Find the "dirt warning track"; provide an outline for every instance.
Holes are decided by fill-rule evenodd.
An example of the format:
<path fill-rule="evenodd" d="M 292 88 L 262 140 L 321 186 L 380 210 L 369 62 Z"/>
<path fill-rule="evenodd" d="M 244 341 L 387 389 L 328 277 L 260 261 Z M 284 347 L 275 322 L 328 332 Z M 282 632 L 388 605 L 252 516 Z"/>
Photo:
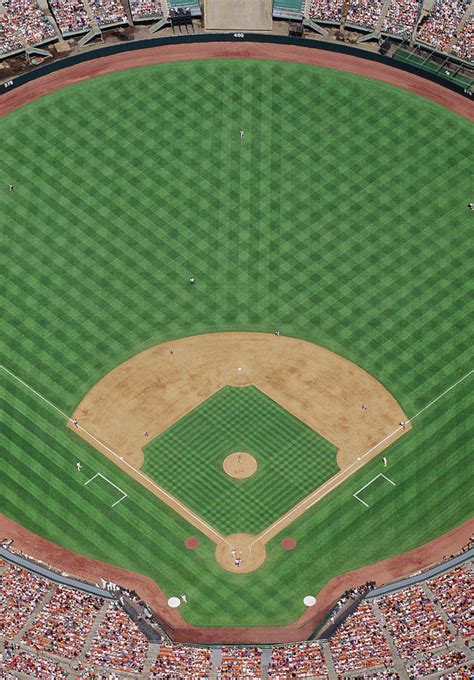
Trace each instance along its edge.
<path fill-rule="evenodd" d="M 332 52 L 321 49 L 309 49 L 305 47 L 267 43 L 223 43 L 193 43 L 166 45 L 102 57 L 56 71 L 29 82 L 16 89 L 6 93 L 0 97 L 0 117 L 29 102 L 65 86 L 117 71 L 158 63 L 215 58 L 244 58 L 278 60 L 314 65 L 353 73 L 386 82 L 432 100 L 471 120 L 474 120 L 474 109 L 472 101 L 436 83 L 398 68 L 370 61 L 364 58 Z"/>

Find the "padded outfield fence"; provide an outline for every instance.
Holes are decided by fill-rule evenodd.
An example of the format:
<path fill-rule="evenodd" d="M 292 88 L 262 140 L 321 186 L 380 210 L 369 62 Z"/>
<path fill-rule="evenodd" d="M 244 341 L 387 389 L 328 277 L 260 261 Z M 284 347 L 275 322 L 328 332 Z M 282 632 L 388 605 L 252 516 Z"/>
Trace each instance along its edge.
<path fill-rule="evenodd" d="M 437 65 L 436 69 L 427 67 L 428 61 L 402 58 L 398 49 L 392 57 L 366 51 L 362 49 L 344 44 L 327 42 L 315 39 L 308 40 L 275 35 L 235 33 L 218 34 L 184 35 L 150 39 L 110 45 L 74 55 L 42 66 L 17 76 L 4 83 L 0 90 L 0 94 L 4 94 L 15 88 L 48 74 L 75 65 L 106 56 L 150 48 L 176 44 L 196 43 L 233 42 L 269 43 L 302 47 L 358 57 L 377 63 L 395 67 L 430 80 L 466 97 L 470 97 L 472 93 L 471 89 L 473 80 L 456 75 L 447 77 Z M 437 55 L 445 61 L 449 58 Z"/>

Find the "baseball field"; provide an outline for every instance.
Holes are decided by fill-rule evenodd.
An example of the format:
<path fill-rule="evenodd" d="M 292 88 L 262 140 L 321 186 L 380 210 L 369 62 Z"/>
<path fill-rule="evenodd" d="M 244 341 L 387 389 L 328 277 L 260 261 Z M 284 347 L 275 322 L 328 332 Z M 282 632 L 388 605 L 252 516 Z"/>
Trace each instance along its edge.
<path fill-rule="evenodd" d="M 472 516 L 473 362 L 474 263 L 471 162 L 473 123 L 436 103 L 386 83 L 332 69 L 273 61 L 215 59 L 134 68 L 78 83 L 41 97 L 0 118 L 2 182 L 16 189 L 0 192 L 3 273 L 1 483 L 0 512 L 33 532 L 72 551 L 150 577 L 167 596 L 187 594 L 179 615 L 195 627 L 284 626 L 304 614 L 303 596 L 319 593 L 331 577 L 413 549 L 460 525 Z M 259 534 L 298 503 L 353 464 L 351 472 L 268 537 L 262 561 L 252 570 L 227 569 L 217 557 L 215 535 Z M 291 359 L 302 343 L 340 358 L 337 372 L 302 373 L 296 386 Z M 153 378 L 148 394 L 112 377 L 134 369 L 137 355 L 151 357 L 140 369 Z M 239 339 L 254 335 L 272 342 L 272 374 L 262 378 L 269 351 L 239 353 Z M 257 468 L 247 478 L 227 471 L 223 462 L 230 454 L 249 454 Z M 352 390 L 344 380 L 363 374 L 380 392 Z M 209 339 L 232 333 L 234 346 L 223 358 Z M 122 395 L 133 398 L 133 416 L 126 422 L 115 409 Z M 198 335 L 202 365 L 179 352 Z M 180 503 L 180 509 L 155 492 L 154 483 Z M 213 379 L 213 365 L 233 361 Z M 116 383 L 94 400 L 105 379 Z M 66 421 L 75 414 L 85 433 Z M 281 546 L 284 538 L 294 538 L 292 551 Z M 336 419 L 338 401 L 346 409 Z"/>

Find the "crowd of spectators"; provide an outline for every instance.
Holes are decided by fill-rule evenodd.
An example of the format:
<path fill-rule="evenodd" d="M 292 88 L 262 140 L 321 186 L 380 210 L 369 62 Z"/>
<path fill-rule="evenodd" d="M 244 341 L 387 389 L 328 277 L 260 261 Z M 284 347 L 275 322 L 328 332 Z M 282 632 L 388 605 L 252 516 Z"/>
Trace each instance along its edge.
<path fill-rule="evenodd" d="M 342 14 L 342 0 L 311 0 L 310 8 L 309 12 L 311 17 L 312 17 L 317 21 L 334 21 L 340 23 Z"/>
<path fill-rule="evenodd" d="M 336 672 L 341 674 L 380 665 L 390 666 L 392 659 L 389 647 L 370 603 L 363 601 L 356 610 L 336 631 L 330 640 L 330 647 Z"/>
<path fill-rule="evenodd" d="M 461 652 L 456 650 L 452 650 L 447 652 L 432 652 L 425 655 L 421 658 L 407 666 L 407 671 L 410 677 L 421 677 L 451 668 L 467 662 L 467 657 Z"/>
<path fill-rule="evenodd" d="M 427 652 L 448 643 L 453 641 L 453 636 L 446 624 L 436 610 L 434 604 L 419 585 L 416 585 L 382 597 L 377 600 L 378 605 L 383 615 L 388 629 L 403 659 L 412 658 L 422 652 Z"/>
<path fill-rule="evenodd" d="M 471 0 L 437 0 L 430 15 L 424 22 L 418 34 L 418 39 L 423 42 L 427 43 L 439 50 L 443 51 L 447 50 L 461 20 L 464 15 Z"/>
<path fill-rule="evenodd" d="M 209 648 L 192 647 L 183 645 L 162 644 L 159 649 L 157 657 L 151 669 L 151 676 L 152 680 L 158 680 L 167 679 L 170 677 L 187 677 L 187 673 L 193 680 L 208 679 L 211 669 L 211 653 Z"/>
<path fill-rule="evenodd" d="M 93 639 L 90 650 L 86 655 L 86 662 L 92 664 L 131 673 L 141 673 L 148 651 L 148 641 L 138 628 L 116 602 L 112 602 L 109 607 L 102 622 Z"/>
<path fill-rule="evenodd" d="M 410 35 L 415 27 L 421 9 L 420 0 L 391 0 L 388 12 L 384 20 L 382 31 L 400 36 L 408 34 Z"/>
<path fill-rule="evenodd" d="M 217 669 L 217 680 L 234 680 L 237 678 L 261 678 L 261 650 L 256 647 L 231 648 L 222 647 L 222 659 Z"/>
<path fill-rule="evenodd" d="M 62 34 L 68 34 L 82 32 L 89 30 L 91 23 L 85 7 L 82 0 L 50 0 L 49 4 L 52 10 L 59 28 Z"/>
<path fill-rule="evenodd" d="M 132 16 L 137 19 L 152 18 L 162 16 L 163 12 L 162 4 L 160 0 L 130 0 L 130 5 Z"/>
<path fill-rule="evenodd" d="M 111 25 L 128 23 L 125 11 L 123 6 L 119 0 L 88 0 L 93 13 L 94 18 L 101 27 L 109 26 Z"/>
<path fill-rule="evenodd" d="M 9 565 L 5 571 L 0 575 L 0 636 L 8 640 L 15 636 L 25 624 L 37 606 L 43 599 L 51 586 L 49 582 L 15 565 Z"/>
<path fill-rule="evenodd" d="M 23 46 L 18 36 L 18 33 L 15 28 L 11 23 L 7 16 L 0 13 L 0 54 L 7 54 L 22 49 Z"/>
<path fill-rule="evenodd" d="M 104 603 L 103 599 L 61 585 L 56 588 L 55 593 L 36 618 L 32 626 L 24 633 L 22 641 L 29 646 L 37 650 L 50 652 L 69 659 L 76 658 L 83 648 L 95 620 Z"/>
<path fill-rule="evenodd" d="M 467 60 L 472 61 L 474 54 L 474 16 L 470 16 L 457 36 L 451 50 L 456 56 Z"/>
<path fill-rule="evenodd" d="M 328 677 L 328 671 L 321 648 L 320 643 L 316 642 L 305 642 L 303 643 L 273 647 L 268 673 L 269 680 L 287 680 L 287 678 L 303 678 Z"/>
<path fill-rule="evenodd" d="M 380 16 L 383 5 L 383 0 L 347 0 L 347 8 L 346 23 L 365 27 L 370 29 L 374 29 Z"/>
<path fill-rule="evenodd" d="M 460 636 L 464 638 L 468 638 L 474 635 L 474 577 L 473 573 L 469 567 L 465 565 L 461 565 L 446 573 L 428 582 L 428 586 L 430 590 L 436 597 Z"/>
<path fill-rule="evenodd" d="M 14 671 L 26 674 L 31 677 L 38 678 L 42 680 L 58 679 L 59 680 L 68 676 L 68 672 L 58 663 L 52 660 L 35 655 L 25 651 L 13 652 L 7 648 L 3 656 L 3 662 L 0 657 L 0 677 L 4 677 L 2 674 L 2 667 L 4 671 Z"/>
<path fill-rule="evenodd" d="M 6 11 L 9 24 L 10 30 L 16 31 L 19 41 L 25 44 L 30 45 L 38 44 L 49 39 L 56 37 L 56 33 L 52 23 L 40 8 L 35 0 L 3 0 L 3 5 Z"/>

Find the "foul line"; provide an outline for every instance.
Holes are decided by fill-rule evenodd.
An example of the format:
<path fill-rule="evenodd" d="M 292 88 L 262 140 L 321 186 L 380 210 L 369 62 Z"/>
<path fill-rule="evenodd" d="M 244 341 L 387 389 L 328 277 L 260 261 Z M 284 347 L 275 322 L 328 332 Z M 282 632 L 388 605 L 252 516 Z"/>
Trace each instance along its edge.
<path fill-rule="evenodd" d="M 403 429 L 402 425 L 398 427 L 369 449 L 346 468 L 338 473 L 316 489 L 277 520 L 261 533 L 251 544 L 252 545 L 274 530 L 279 524 L 292 515 L 295 510 L 309 503 L 305 509 L 305 511 L 314 506 L 330 489 L 320 497 L 321 492 L 329 487 L 333 486 L 335 482 L 343 481 L 345 477 L 352 473 L 354 466 L 362 467 L 362 461 L 376 449 Z M 416 418 L 433 405 L 450 391 L 474 373 L 474 369 L 472 369 L 425 406 L 412 417 L 404 422 L 410 423 Z"/>
<path fill-rule="evenodd" d="M 232 544 L 226 539 L 210 525 L 202 519 L 180 501 L 166 491 L 154 482 L 139 470 L 135 468 L 126 460 L 97 438 L 64 412 L 25 382 L 4 366 L 0 364 L 0 368 L 28 389 L 63 416 L 69 422 L 75 425 L 76 429 L 80 430 L 123 464 L 157 490 L 167 498 L 178 506 L 188 515 L 194 518 L 197 523 L 206 528 L 221 541 L 225 543 L 232 548 Z"/>
<path fill-rule="evenodd" d="M 112 508 L 114 507 L 128 496 L 129 495 L 122 490 L 122 489 L 115 484 L 110 481 L 110 480 L 100 473 L 96 473 L 95 475 L 84 483 L 84 486 L 87 485 L 98 477 L 100 477 L 107 482 L 121 493 L 123 494 L 121 498 L 112 504 Z"/>
<path fill-rule="evenodd" d="M 370 507 L 367 503 L 357 496 L 360 493 L 369 486 L 380 477 L 382 477 L 393 486 L 397 486 L 395 485 L 397 484 L 390 479 L 384 474 L 380 473 L 377 475 L 360 489 L 355 493 L 353 495 L 354 499 L 355 498 L 361 503 L 368 508 Z"/>

